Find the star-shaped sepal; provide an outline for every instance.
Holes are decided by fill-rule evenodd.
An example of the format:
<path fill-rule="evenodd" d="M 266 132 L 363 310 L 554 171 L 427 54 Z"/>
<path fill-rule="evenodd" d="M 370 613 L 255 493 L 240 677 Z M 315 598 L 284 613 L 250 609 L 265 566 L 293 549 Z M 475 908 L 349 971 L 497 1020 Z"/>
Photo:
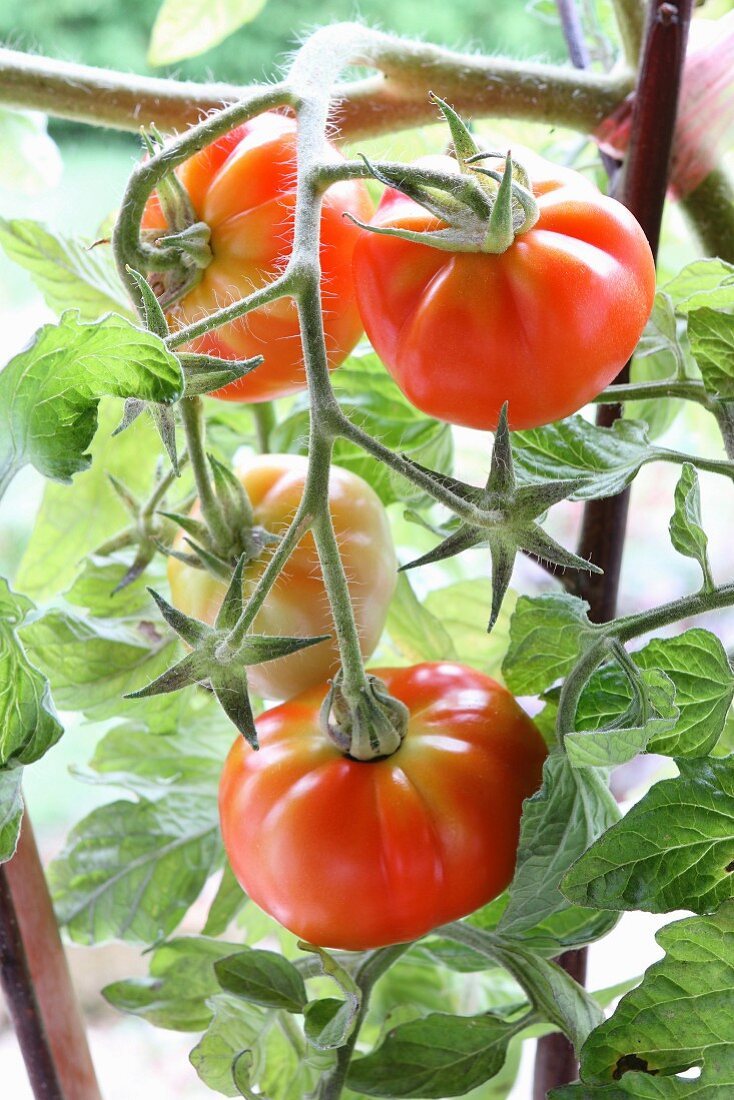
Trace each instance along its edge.
<path fill-rule="evenodd" d="M 444 538 L 440 544 L 426 554 L 402 567 L 405 570 L 446 559 L 472 547 L 489 546 L 492 564 L 492 604 L 488 628 L 489 633 L 495 624 L 510 582 L 517 553 L 522 551 L 551 565 L 600 573 L 599 568 L 560 545 L 545 532 L 538 522 L 552 505 L 572 495 L 583 483 L 582 479 L 562 480 L 517 486 L 514 470 L 506 402 L 501 411 L 495 439 L 489 476 L 484 488 L 468 485 L 454 478 L 424 469 L 460 499 L 472 506 L 475 515 L 466 520 L 454 520 L 443 529 Z"/>
<path fill-rule="evenodd" d="M 232 645 L 231 636 L 243 613 L 243 571 L 247 558 L 243 554 L 234 570 L 228 589 L 213 627 L 178 610 L 153 590 L 149 589 L 167 623 L 191 650 L 186 656 L 145 687 L 129 694 L 127 698 L 141 698 L 174 692 L 193 684 L 210 687 L 228 717 L 255 750 L 259 747 L 249 695 L 246 668 L 250 666 L 279 658 L 328 640 L 329 635 L 310 637 L 288 637 L 247 634 L 242 642 Z"/>

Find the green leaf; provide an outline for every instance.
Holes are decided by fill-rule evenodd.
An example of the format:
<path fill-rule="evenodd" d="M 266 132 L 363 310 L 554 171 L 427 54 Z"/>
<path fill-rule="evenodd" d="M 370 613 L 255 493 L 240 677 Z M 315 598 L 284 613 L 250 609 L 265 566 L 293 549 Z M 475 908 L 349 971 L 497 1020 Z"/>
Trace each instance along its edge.
<path fill-rule="evenodd" d="M 103 997 L 116 1009 L 139 1017 L 158 1027 L 184 1032 L 205 1030 L 211 1021 L 213 1012 L 206 1000 L 220 989 L 214 972 L 214 963 L 236 949 L 236 945 L 200 937 L 183 937 L 173 939 L 156 948 L 151 957 L 148 977 L 117 981 L 102 989 Z"/>
<path fill-rule="evenodd" d="M 380 1047 L 366 1056 L 352 1062 L 347 1077 L 347 1087 L 370 1096 L 439 1098 L 462 1095 L 497 1074 L 504 1064 L 508 1042 L 517 1031 L 518 1026 L 491 1015 L 464 1017 L 440 1013 L 401 1025 L 391 1030 Z"/>
<path fill-rule="evenodd" d="M 115 938 L 148 944 L 171 934 L 198 895 L 220 856 L 220 847 L 216 803 L 211 797 L 173 792 L 155 801 L 117 801 L 96 809 L 70 832 L 63 852 L 49 867 L 49 879 L 59 919 L 75 942 L 91 944 Z"/>
<path fill-rule="evenodd" d="M 14 855 L 19 837 L 24 808 L 21 788 L 23 767 L 0 770 L 0 864 L 10 859 Z"/>
<path fill-rule="evenodd" d="M 712 916 L 687 918 L 660 929 L 655 939 L 667 954 L 647 970 L 641 984 L 622 999 L 613 1016 L 594 1032 L 582 1049 L 581 1078 L 592 1085 L 618 1081 L 626 1096 L 626 1078 L 631 1071 L 646 1090 L 629 1092 L 629 1096 L 725 1098 L 734 1080 L 731 1035 L 731 1006 L 734 993 L 734 904 L 728 903 Z M 702 1074 L 698 1081 L 665 1082 L 665 1078 L 702 1064 Z M 647 1089 L 647 1081 L 654 1082 L 656 1090 Z"/>
<path fill-rule="evenodd" d="M 32 605 L 25 597 L 15 597 L 4 578 L 0 578 L 0 770 L 10 764 L 28 764 L 40 758 L 63 735 L 63 727 L 59 721 L 50 695 L 48 680 L 31 662 L 19 639 L 18 628 Z"/>
<path fill-rule="evenodd" d="M 28 219 L 0 220 L 0 245 L 12 261 L 29 271 L 49 307 L 58 314 L 69 308 L 78 309 L 82 321 L 94 321 L 103 314 L 112 311 L 133 318 L 131 304 L 116 273 L 110 244 L 93 247 L 86 246 L 79 238 L 56 235 L 39 222 Z"/>
<path fill-rule="evenodd" d="M 636 716 L 637 724 L 628 724 L 636 719 L 630 716 L 627 723 L 566 733 L 564 743 L 571 764 L 577 768 L 611 767 L 625 763 L 644 751 L 651 740 L 666 734 L 675 728 L 681 712 L 675 703 L 675 686 L 666 673 L 656 668 L 642 670 L 636 679 L 638 689 L 646 701 L 647 711 Z M 598 711 L 599 703 L 590 704 L 589 698 L 602 678 L 588 682 L 583 694 L 587 697 L 584 705 Z M 635 711 L 639 710 L 639 701 L 630 699 Z M 624 686 L 633 691 L 626 676 Z"/>
<path fill-rule="evenodd" d="M 99 429 L 91 445 L 92 468 L 75 476 L 73 486 L 52 482 L 47 483 L 39 513 L 17 577 L 18 586 L 35 599 L 48 599 L 68 586 L 78 571 L 80 560 L 109 537 L 128 524 L 129 519 L 122 505 L 108 484 L 107 473 L 122 477 L 135 493 L 148 493 L 159 451 L 155 430 L 150 417 L 142 417 L 122 435 L 113 438 L 111 433 L 119 421 L 119 407 L 115 399 L 104 399 L 99 406 Z"/>
<path fill-rule="evenodd" d="M 715 396 L 730 400 L 734 398 L 734 316 L 705 306 L 690 311 L 688 318 L 688 335 L 692 352 L 700 370 L 706 390 Z"/>
<path fill-rule="evenodd" d="M 531 933 L 545 920 L 570 908 L 558 886 L 570 866 L 619 816 L 618 807 L 599 773 L 575 770 L 565 754 L 557 750 L 545 761 L 543 784 L 540 790 L 524 804 L 515 874 L 510 888 L 509 901 L 498 925 L 498 931 L 508 934 Z"/>
<path fill-rule="evenodd" d="M 706 306 L 716 309 L 726 309 L 734 306 L 734 265 L 717 258 L 695 260 L 684 267 L 665 287 L 665 291 L 674 300 L 676 312 L 685 314 L 702 306 Z"/>
<path fill-rule="evenodd" d="M 63 168 L 59 149 L 46 130 L 46 118 L 35 111 L 21 111 L 0 107 L 0 146 L 3 150 L 3 156 L 0 160 L 0 188 L 27 196 L 41 194 L 56 186 L 61 176 Z"/>
<path fill-rule="evenodd" d="M 349 1002 L 336 998 L 323 998 L 309 1003 L 304 1008 L 304 1031 L 309 1042 L 319 1050 L 328 1050 L 337 1049 L 346 1043 L 356 1024 L 356 1017 L 352 1006 Z"/>
<path fill-rule="evenodd" d="M 55 608 L 21 628 L 20 635 L 29 658 L 48 676 L 56 703 L 61 709 L 78 710 L 95 719 L 147 713 L 143 704 L 135 700 L 122 700 L 120 696 L 143 686 L 169 666 L 178 644 L 161 637 L 146 623 L 132 624 L 88 617 L 82 618 L 60 608 Z M 159 705 L 163 726 L 170 728 L 176 723 L 177 705 L 169 700 Z"/>
<path fill-rule="evenodd" d="M 265 5 L 266 0 L 163 0 L 152 30 L 147 59 L 149 64 L 155 66 L 169 65 L 210 50 L 257 16 Z"/>
<path fill-rule="evenodd" d="M 595 628 L 587 618 L 588 603 L 564 593 L 548 593 L 537 597 L 519 597 L 510 624 L 510 643 L 503 665 L 503 674 L 508 687 L 515 694 L 539 694 L 569 672 L 575 664 L 586 640 L 592 636 Z"/>
<path fill-rule="evenodd" d="M 375 354 L 355 352 L 333 375 L 333 385 L 342 409 L 352 421 L 387 447 L 399 451 L 411 460 L 445 473 L 450 472 L 453 456 L 453 438 L 450 425 L 427 417 L 408 402 L 387 373 Z M 415 503 L 426 499 L 421 491 L 354 444 L 344 439 L 336 439 L 333 457 L 335 463 L 356 473 L 369 483 L 386 505 L 394 502 Z M 270 440 L 272 450 L 306 454 L 308 447 L 308 400 L 304 397 L 295 401 L 291 414 L 276 425 Z"/>
<path fill-rule="evenodd" d="M 191 1051 L 190 1060 L 202 1081 L 210 1088 L 227 1096 L 239 1095 L 232 1078 L 232 1065 L 234 1058 L 244 1050 L 256 1051 L 272 1022 L 272 1013 L 260 1006 L 223 994 L 218 994 L 210 999 L 209 1004 L 213 1017 L 208 1029 L 196 1047 Z M 261 1063 L 261 1057 L 255 1061 Z"/>
<path fill-rule="evenodd" d="M 734 859 L 734 769 L 730 758 L 681 762 L 681 776 L 656 783 L 619 823 L 606 832 L 573 866 L 562 883 L 563 892 L 572 902 L 597 908 L 667 912 L 682 908 L 706 913 L 734 895 L 734 875 L 731 870 Z"/>
<path fill-rule="evenodd" d="M 641 650 L 630 654 L 633 661 L 643 672 L 661 671 L 673 682 L 678 718 L 671 729 L 654 733 L 647 745 L 648 751 L 676 757 L 708 756 L 722 733 L 734 692 L 734 677 L 723 645 L 715 634 L 695 627 L 674 638 L 654 639 Z M 606 666 L 594 673 L 581 695 L 576 716 L 576 724 L 585 730 L 594 730 L 613 723 L 628 709 L 632 701 L 632 690 L 627 677 L 616 664 Z"/>
<path fill-rule="evenodd" d="M 668 294 L 658 290 L 652 312 L 634 355 L 630 370 L 630 383 L 640 383 L 664 380 L 685 369 L 686 351 L 679 338 L 677 321 L 673 304 Z M 672 399 L 663 401 L 651 398 L 641 400 L 624 402 L 623 416 L 628 419 L 644 421 L 647 425 L 649 437 L 655 439 L 668 429 L 684 406 L 684 401 Z"/>
<path fill-rule="evenodd" d="M 394 596 L 389 606 L 386 627 L 392 643 L 401 657 L 408 663 L 453 659 L 457 656 L 452 641 L 440 619 L 430 612 L 417 597 L 406 574 L 400 572 Z"/>
<path fill-rule="evenodd" d="M 228 863 L 224 867 L 223 874 L 216 894 L 208 913 L 206 922 L 202 931 L 204 935 L 215 936 L 223 934 L 231 922 L 244 906 L 248 899 L 236 879 Z"/>
<path fill-rule="evenodd" d="M 216 800 L 222 762 L 233 740 L 231 727 L 211 697 L 202 692 L 195 696 L 182 714 L 174 733 L 152 734 L 147 727 L 129 722 L 115 726 L 98 742 L 90 764 L 100 782 L 117 785 L 153 800 L 170 791 L 173 785 L 177 794 L 209 794 L 213 804 Z"/>
<path fill-rule="evenodd" d="M 709 590 L 714 587 L 708 555 L 708 538 L 702 526 L 700 494 L 698 477 L 694 466 L 689 463 L 684 463 L 675 492 L 675 509 L 669 525 L 670 537 L 674 548 L 683 555 L 697 560 L 703 572 L 704 588 Z"/>
<path fill-rule="evenodd" d="M 302 1011 L 308 999 L 303 979 L 292 963 L 274 952 L 263 950 L 246 950 L 218 961 L 215 966 L 215 972 L 221 987 L 224 991 L 256 1004 L 297 1014 Z"/>
<path fill-rule="evenodd" d="M 500 677 L 502 662 L 509 645 L 510 622 L 517 600 L 516 594 L 510 590 L 506 593 L 501 610 L 490 635 L 486 625 L 487 611 L 492 599 L 491 581 L 483 579 L 472 579 L 459 581 L 441 588 L 436 588 L 429 592 L 424 603 L 425 609 L 430 612 L 447 632 L 453 645 L 452 659 L 467 663 L 490 676 Z"/>
<path fill-rule="evenodd" d="M 571 499 L 578 500 L 596 499 L 617 494 L 633 480 L 642 466 L 658 457 L 656 450 L 650 443 L 645 424 L 624 418 L 615 422 L 612 428 L 596 427 L 577 414 L 561 421 L 538 428 L 513 433 L 513 453 L 518 481 L 524 483 L 585 478 L 585 483 L 572 494 Z"/>
<path fill-rule="evenodd" d="M 184 382 L 178 361 L 157 336 L 142 331 L 118 315 L 110 314 L 91 324 L 83 322 L 76 311 L 66 311 L 58 323 L 39 328 L 29 348 L 13 358 L 0 374 L 0 484 L 6 484 L 23 465 L 30 463 L 47 478 L 68 482 L 74 474 L 87 469 L 92 458 L 85 452 L 97 429 L 97 406 L 101 396 L 134 397 L 149 401 L 170 403 L 181 396 Z"/>

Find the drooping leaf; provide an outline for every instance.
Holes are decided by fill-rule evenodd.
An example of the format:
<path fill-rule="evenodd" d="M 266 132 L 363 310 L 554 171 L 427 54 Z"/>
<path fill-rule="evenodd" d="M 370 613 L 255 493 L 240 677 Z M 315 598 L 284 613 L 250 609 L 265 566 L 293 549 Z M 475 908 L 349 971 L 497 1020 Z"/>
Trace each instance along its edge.
<path fill-rule="evenodd" d="M 49 307 L 59 314 L 68 309 L 78 309 L 82 321 L 93 321 L 110 310 L 133 319 L 133 310 L 116 272 L 110 246 L 89 247 L 77 238 L 55 234 L 41 223 L 28 219 L 0 220 L 0 244 L 10 259 L 29 271 Z"/>
<path fill-rule="evenodd" d="M 734 859 L 734 769 L 731 758 L 681 761 L 681 776 L 656 783 L 620 822 L 607 831 L 573 866 L 562 883 L 563 893 L 573 902 L 598 908 L 668 912 L 683 908 L 706 914 L 734 895 L 734 876 L 730 870 Z"/>
<path fill-rule="evenodd" d="M 682 466 L 680 478 L 675 489 L 675 509 L 669 525 L 671 542 L 678 552 L 697 561 L 701 567 L 705 588 L 709 589 L 713 587 L 713 583 L 708 555 L 708 538 L 702 526 L 700 494 L 698 478 L 694 465 L 687 463 Z"/>
<path fill-rule="evenodd" d="M 577 768 L 595 768 L 616 766 L 627 762 L 646 749 L 649 742 L 667 734 L 675 728 L 681 712 L 675 702 L 675 686 L 666 673 L 657 668 L 640 670 L 635 682 L 640 698 L 630 701 L 630 707 L 618 723 L 592 729 L 582 729 L 566 733 L 564 743 L 569 760 Z M 588 698 L 594 690 L 596 681 L 587 684 L 583 694 Z M 626 687 L 632 688 L 627 679 Z"/>
<path fill-rule="evenodd" d="M 210 907 L 202 933 L 207 936 L 214 936 L 221 935 L 247 902 L 247 896 L 243 891 L 236 879 L 229 865 L 225 864 L 222 876 L 214 899 Z"/>
<path fill-rule="evenodd" d="M 0 374 L 0 483 L 6 484 L 18 469 L 28 462 L 47 478 L 68 483 L 73 475 L 88 468 L 91 460 L 86 451 L 97 429 L 97 406 L 102 396 L 135 397 L 154 402 L 174 402 L 183 393 L 183 377 L 177 360 L 158 337 L 142 331 L 122 317 L 111 313 L 93 323 L 83 322 L 76 311 L 66 311 L 57 323 L 39 328 L 29 348 L 15 356 Z"/>
<path fill-rule="evenodd" d="M 662 672 L 673 684 L 678 715 L 672 728 L 654 733 L 647 743 L 648 751 L 676 757 L 696 757 L 708 755 L 721 735 L 734 692 L 734 677 L 722 642 L 709 631 L 693 628 L 674 638 L 657 638 L 630 655 L 634 663 L 645 673 Z M 581 695 L 576 714 L 577 728 L 595 731 L 618 720 L 632 704 L 632 691 L 628 677 L 615 665 L 606 665 L 594 673 Z"/>
<path fill-rule="evenodd" d="M 210 1088 L 227 1096 L 239 1095 L 232 1078 L 232 1065 L 234 1058 L 244 1050 L 256 1052 L 271 1023 L 272 1012 L 260 1006 L 220 993 L 210 998 L 209 1005 L 213 1015 L 207 1031 L 191 1052 L 190 1060 L 202 1081 Z M 256 1073 L 259 1063 L 263 1063 L 261 1058 L 256 1060 Z"/>

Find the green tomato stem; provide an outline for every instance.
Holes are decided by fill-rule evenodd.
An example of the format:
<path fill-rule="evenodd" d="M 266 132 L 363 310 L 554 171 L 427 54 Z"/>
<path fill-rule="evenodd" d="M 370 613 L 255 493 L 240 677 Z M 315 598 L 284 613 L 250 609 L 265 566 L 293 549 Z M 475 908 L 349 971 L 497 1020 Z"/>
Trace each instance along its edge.
<path fill-rule="evenodd" d="M 259 451 L 263 454 L 270 453 L 270 438 L 272 431 L 276 425 L 276 420 L 274 407 L 271 401 L 257 403 L 252 405 L 251 410 L 254 418 Z"/>
<path fill-rule="evenodd" d="M 209 474 L 207 460 L 204 448 L 204 422 L 202 401 L 199 397 L 183 398 L 179 404 L 187 443 L 187 451 L 191 465 L 204 520 L 216 545 L 223 547 L 229 546 L 230 537 L 220 503 L 215 493 Z"/>

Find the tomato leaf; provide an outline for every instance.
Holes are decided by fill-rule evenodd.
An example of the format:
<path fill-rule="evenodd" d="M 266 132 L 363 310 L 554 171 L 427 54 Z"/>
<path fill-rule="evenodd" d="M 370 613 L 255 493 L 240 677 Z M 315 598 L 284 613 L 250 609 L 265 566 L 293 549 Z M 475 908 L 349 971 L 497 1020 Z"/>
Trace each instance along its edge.
<path fill-rule="evenodd" d="M 26 598 L 15 596 L 4 579 L 0 578 L 0 770 L 10 764 L 28 764 L 40 758 L 63 735 L 63 727 L 59 721 L 50 695 L 48 682 L 42 673 L 32 663 L 20 640 L 18 628 L 33 606 Z"/>
<path fill-rule="evenodd" d="M 565 735 L 564 743 L 569 760 L 577 768 L 614 766 L 625 763 L 644 751 L 650 741 L 675 729 L 680 713 L 675 703 L 675 688 L 670 678 L 661 669 L 651 668 L 643 671 L 634 679 L 639 695 L 645 702 L 645 713 L 641 712 L 640 698 L 631 699 L 629 707 L 623 711 L 618 725 L 611 723 L 593 730 L 584 729 L 577 715 L 577 723 L 583 728 Z M 591 685 L 587 685 L 584 694 L 589 694 Z"/>
<path fill-rule="evenodd" d="M 547 930 L 537 926 L 571 907 L 559 888 L 560 881 L 570 866 L 620 815 L 603 777 L 592 771 L 574 769 L 565 754 L 557 750 L 545 760 L 543 786 L 524 806 L 515 874 L 509 889 L 509 902 L 498 924 L 498 932 L 514 935 L 521 933 L 532 934 L 537 928 L 541 935 Z"/>
<path fill-rule="evenodd" d="M 707 391 L 714 396 L 730 400 L 734 397 L 734 316 L 705 306 L 690 311 L 688 318 L 688 335 L 692 352 L 699 368 Z"/>
<path fill-rule="evenodd" d="M 683 555 L 695 559 L 701 566 L 705 588 L 710 589 L 714 586 L 708 555 L 708 538 L 702 526 L 700 494 L 698 478 L 695 468 L 687 462 L 682 468 L 680 477 L 675 492 L 675 509 L 669 525 L 670 536 L 673 546 Z"/>
<path fill-rule="evenodd" d="M 352 1062 L 347 1077 L 347 1087 L 369 1096 L 441 1098 L 460 1095 L 478 1086 L 498 1073 L 504 1064 L 508 1042 L 522 1026 L 490 1015 L 461 1017 L 441 1013 L 403 1024 L 389 1031 L 385 1040 L 377 1050 Z"/>
<path fill-rule="evenodd" d="M 215 963 L 215 972 L 221 988 L 225 991 L 252 1003 L 293 1013 L 301 1013 L 308 1000 L 303 978 L 293 965 L 280 955 L 267 950 L 247 950 L 226 957 Z"/>
<path fill-rule="evenodd" d="M 510 624 L 510 644 L 502 666 L 507 687 L 516 694 L 539 694 L 569 672 L 576 663 L 586 643 L 594 637 L 595 626 L 587 619 L 588 603 L 564 593 L 549 593 L 536 597 L 519 597 Z"/>
<path fill-rule="evenodd" d="M 712 633 L 699 628 L 693 628 L 673 638 L 657 638 L 629 656 L 641 670 L 651 673 L 656 670 L 665 674 L 675 687 L 675 705 L 679 713 L 675 724 L 667 730 L 660 728 L 646 741 L 648 751 L 676 757 L 701 757 L 710 753 L 721 736 L 734 693 L 734 678 L 726 652 L 720 640 Z M 594 673 L 580 697 L 576 718 L 577 724 L 581 729 L 594 730 L 614 723 L 630 706 L 633 697 L 629 681 L 617 665 L 605 665 Z"/>
<path fill-rule="evenodd" d="M 150 65 L 158 66 L 171 64 L 203 53 L 214 47 L 247 23 L 252 21 L 265 6 L 266 0 L 163 0 L 153 27 L 147 60 Z"/>
<path fill-rule="evenodd" d="M 467 579 L 439 588 L 433 588 L 426 596 L 423 607 L 434 616 L 436 620 L 447 633 L 452 643 L 452 653 L 441 654 L 442 659 L 452 658 L 470 665 L 495 678 L 501 678 L 501 664 L 508 647 L 510 622 L 517 600 L 516 594 L 509 590 L 505 595 L 501 610 L 490 634 L 486 630 L 486 608 L 491 604 L 491 582 L 484 579 Z"/>
<path fill-rule="evenodd" d="M 391 641 L 401 657 L 407 664 L 425 661 L 447 660 L 456 656 L 452 640 L 439 616 L 432 612 L 425 602 L 419 600 L 406 574 L 399 573 L 396 589 L 388 611 L 386 626 Z"/>
<path fill-rule="evenodd" d="M 659 913 L 684 908 L 703 913 L 709 912 L 734 895 L 734 874 L 730 871 L 734 853 L 734 771 L 731 758 L 681 761 L 681 776 L 656 783 L 619 823 L 610 829 L 573 865 L 560 886 L 567 899 L 582 905 L 619 910 L 639 910 Z"/>
<path fill-rule="evenodd" d="M 304 1010 L 304 1031 L 309 1042 L 319 1050 L 337 1049 L 346 1043 L 356 1024 L 356 1017 L 353 1006 L 349 1002 L 336 998 L 324 998 L 307 1003 Z"/>
<path fill-rule="evenodd" d="M 56 704 L 63 709 L 78 710 L 96 720 L 123 715 L 145 716 L 158 729 L 172 729 L 177 721 L 178 705 L 169 701 L 152 706 L 137 700 L 121 700 L 121 696 L 162 673 L 177 650 L 177 643 L 158 634 L 152 623 L 141 621 L 133 623 L 82 617 L 62 608 L 55 608 L 20 628 L 20 635 L 29 657 L 49 678 Z"/>
<path fill-rule="evenodd" d="M 183 393 L 183 378 L 179 362 L 158 337 L 142 331 L 120 316 L 110 314 L 93 323 L 83 322 L 77 312 L 67 311 L 56 325 L 46 325 L 38 330 L 29 348 L 13 358 L 0 374 L 0 488 L 7 484 L 17 470 L 28 462 L 49 479 L 68 482 L 73 475 L 88 468 L 92 458 L 85 452 L 97 429 L 97 407 L 101 396 L 135 397 L 154 402 L 174 402 Z"/>
<path fill-rule="evenodd" d="M 0 245 L 11 260 L 28 271 L 42 294 L 48 306 L 58 314 L 67 309 L 77 309 L 82 321 L 94 321 L 103 314 L 112 311 L 134 320 L 134 315 L 129 298 L 123 288 L 115 268 L 110 244 L 89 247 L 78 238 L 56 234 L 39 222 L 28 219 L 0 220 Z"/>
<path fill-rule="evenodd" d="M 10 859 L 14 854 L 18 841 L 24 809 L 21 787 L 23 767 L 0 769 L 0 864 Z"/>
<path fill-rule="evenodd" d="M 620 418 L 611 428 L 597 427 L 577 414 L 561 421 L 538 428 L 513 433 L 513 454 L 519 483 L 531 483 L 541 480 L 586 479 L 570 497 L 575 500 L 597 499 L 617 494 L 632 481 L 643 465 L 659 458 L 662 450 L 651 445 L 644 423 Z"/>
<path fill-rule="evenodd" d="M 210 907 L 202 933 L 207 936 L 217 936 L 223 934 L 233 919 L 248 901 L 247 896 L 243 891 L 236 879 L 229 865 L 226 864 L 214 899 Z"/>
<path fill-rule="evenodd" d="M 581 1075 L 583 1082 L 602 1085 L 616 1081 L 621 1095 L 668 1098 L 702 1097 L 723 1099 L 730 1094 L 734 1073 L 734 1060 L 730 1038 L 731 1000 L 734 989 L 734 905 L 730 901 L 712 916 L 684 918 L 661 929 L 655 938 L 667 954 L 647 970 L 640 985 L 622 998 L 613 1016 L 592 1034 L 582 1050 Z M 695 1066 L 703 1067 L 699 1080 L 686 1080 L 672 1076 Z M 551 1095 L 582 1100 L 584 1085 Z"/>
<path fill-rule="evenodd" d="M 261 1006 L 221 993 L 210 998 L 209 1005 L 212 1012 L 212 1019 L 207 1031 L 190 1055 L 190 1060 L 202 1081 L 210 1088 L 227 1096 L 236 1096 L 238 1092 L 233 1083 L 232 1066 L 234 1058 L 244 1050 L 257 1050 L 271 1022 L 272 1013 Z M 261 1066 L 262 1058 L 255 1058 L 256 1072 Z"/>
<path fill-rule="evenodd" d="M 685 314 L 702 306 L 707 306 L 714 309 L 727 309 L 734 306 L 734 265 L 718 258 L 697 259 L 683 267 L 672 280 L 665 285 L 665 292 L 674 300 L 676 312 Z"/>
<path fill-rule="evenodd" d="M 178 1031 L 203 1031 L 209 1024 L 214 1013 L 206 1001 L 220 989 L 214 972 L 214 963 L 237 949 L 237 945 L 205 938 L 188 936 L 170 940 L 155 949 L 151 956 L 148 977 L 117 981 L 101 990 L 105 1000 L 118 1010 L 144 1019 L 155 1026 Z"/>
<path fill-rule="evenodd" d="M 89 944 L 116 938 L 133 942 L 152 943 L 168 935 L 177 927 L 192 902 L 196 899 L 221 854 L 215 799 L 172 791 L 155 801 L 114 801 L 95 810 L 70 831 L 64 850 L 49 868 L 49 880 L 58 915 L 74 942 Z"/>

